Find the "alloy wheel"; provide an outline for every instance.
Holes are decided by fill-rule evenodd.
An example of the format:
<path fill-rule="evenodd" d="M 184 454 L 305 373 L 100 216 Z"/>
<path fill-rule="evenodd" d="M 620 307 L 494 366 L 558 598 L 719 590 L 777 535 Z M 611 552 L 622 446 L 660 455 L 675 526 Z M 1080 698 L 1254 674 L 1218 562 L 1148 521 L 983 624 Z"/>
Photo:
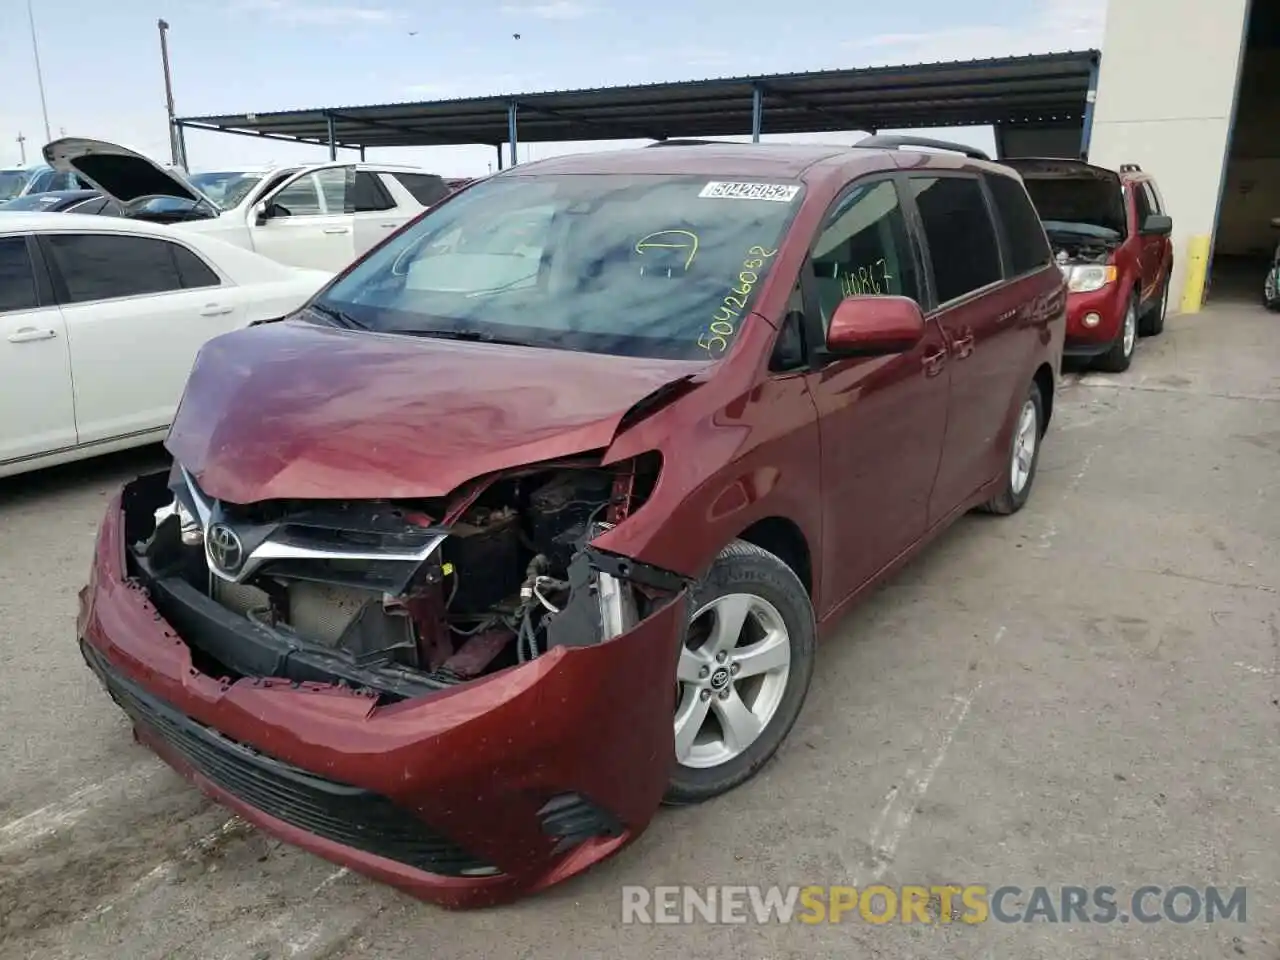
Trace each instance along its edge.
<path fill-rule="evenodd" d="M 1136 340 L 1137 334 L 1137 329 L 1136 310 L 1131 302 L 1124 317 L 1123 335 L 1123 350 L 1126 357 L 1132 354 Z"/>
<path fill-rule="evenodd" d="M 726 763 L 741 755 L 762 733 L 777 712 L 785 693 L 791 665 L 791 639 L 781 614 L 771 603 L 754 594 L 733 593 L 714 598 L 698 610 L 692 618 L 677 669 L 677 703 L 674 720 L 676 757 L 681 766 L 709 769 Z"/>
<path fill-rule="evenodd" d="M 1014 441 L 1010 472 L 1011 489 L 1015 495 L 1021 494 L 1029 479 L 1033 465 L 1038 437 L 1038 419 L 1035 403 L 1029 398 L 1024 404 L 1018 419 Z"/>

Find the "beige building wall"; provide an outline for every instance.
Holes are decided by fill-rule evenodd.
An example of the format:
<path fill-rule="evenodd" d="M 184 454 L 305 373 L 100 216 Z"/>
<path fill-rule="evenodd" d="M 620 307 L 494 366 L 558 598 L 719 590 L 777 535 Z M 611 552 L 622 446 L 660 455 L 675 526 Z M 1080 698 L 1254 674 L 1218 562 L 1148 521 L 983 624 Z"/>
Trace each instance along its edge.
<path fill-rule="evenodd" d="M 1213 232 L 1227 148 L 1249 0 L 1109 0 L 1089 154 L 1090 162 L 1116 169 L 1121 163 L 1138 163 L 1155 177 L 1174 224 L 1175 266 L 1170 304 L 1177 304 L 1182 292 L 1188 237 Z"/>

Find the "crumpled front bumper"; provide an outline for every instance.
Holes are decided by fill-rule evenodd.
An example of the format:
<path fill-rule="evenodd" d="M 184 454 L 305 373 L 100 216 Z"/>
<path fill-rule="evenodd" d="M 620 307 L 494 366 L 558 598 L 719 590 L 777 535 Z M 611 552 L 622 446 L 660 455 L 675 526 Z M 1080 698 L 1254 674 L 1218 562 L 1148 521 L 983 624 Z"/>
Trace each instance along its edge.
<path fill-rule="evenodd" d="M 547 887 L 608 857 L 642 832 L 660 803 L 673 763 L 673 686 L 687 599 L 684 592 L 622 636 L 594 645 L 555 648 L 529 663 L 423 697 L 380 706 L 374 696 L 332 685 L 246 678 L 232 682 L 199 671 L 190 648 L 149 601 L 145 584 L 127 574 L 121 497 L 109 504 L 96 545 L 90 583 L 81 591 L 78 633 L 86 660 L 118 703 L 133 717 L 136 736 L 210 795 L 271 834 L 421 898 L 456 907 L 492 904 Z"/>

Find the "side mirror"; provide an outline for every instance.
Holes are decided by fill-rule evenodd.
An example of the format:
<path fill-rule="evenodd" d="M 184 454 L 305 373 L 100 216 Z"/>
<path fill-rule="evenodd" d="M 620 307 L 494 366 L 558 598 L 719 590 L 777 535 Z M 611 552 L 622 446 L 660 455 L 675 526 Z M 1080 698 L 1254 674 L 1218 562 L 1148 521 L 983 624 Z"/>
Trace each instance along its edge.
<path fill-rule="evenodd" d="M 1140 232 L 1147 235 L 1168 236 L 1172 230 L 1172 219 L 1168 215 L 1160 214 L 1149 214 L 1142 224 Z"/>
<path fill-rule="evenodd" d="M 925 321 L 919 305 L 910 298 L 898 296 L 853 296 L 845 299 L 838 305 L 831 320 L 827 335 L 827 348 L 832 353 L 850 355 L 880 355 L 905 352 L 920 342 L 925 332 Z"/>
<path fill-rule="evenodd" d="M 265 224 L 268 220 L 277 218 L 288 215 L 288 211 L 280 205 L 276 203 L 268 201 L 262 201 L 254 206 L 253 211 L 255 224 L 259 226 Z"/>

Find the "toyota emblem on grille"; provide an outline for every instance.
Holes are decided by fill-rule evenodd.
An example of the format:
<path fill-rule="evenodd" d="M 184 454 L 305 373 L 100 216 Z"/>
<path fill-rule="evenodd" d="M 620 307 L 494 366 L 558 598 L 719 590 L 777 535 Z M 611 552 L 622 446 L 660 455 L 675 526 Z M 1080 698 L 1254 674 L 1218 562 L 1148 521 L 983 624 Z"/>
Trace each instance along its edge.
<path fill-rule="evenodd" d="M 236 532 L 224 523 L 215 523 L 210 527 L 206 536 L 206 544 L 210 558 L 216 567 L 228 573 L 233 572 L 239 568 L 243 560 L 243 546 Z"/>

